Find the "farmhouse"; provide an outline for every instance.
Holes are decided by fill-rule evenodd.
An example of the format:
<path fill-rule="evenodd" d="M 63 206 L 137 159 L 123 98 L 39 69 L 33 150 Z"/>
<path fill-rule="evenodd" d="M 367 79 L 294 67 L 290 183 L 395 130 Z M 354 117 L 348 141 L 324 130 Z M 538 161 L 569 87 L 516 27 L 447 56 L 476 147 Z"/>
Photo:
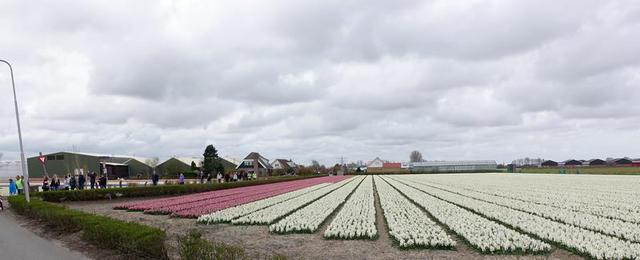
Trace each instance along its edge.
<path fill-rule="evenodd" d="M 375 158 L 375 159 L 371 161 L 367 164 L 367 168 L 383 168 L 384 166 L 385 161 L 384 161 L 378 157 Z"/>
<path fill-rule="evenodd" d="M 497 170 L 497 165 L 496 161 L 490 160 L 471 160 L 467 161 L 435 161 L 415 162 L 411 164 L 410 169 L 413 172 L 480 172 L 488 172 Z"/>
<path fill-rule="evenodd" d="M 275 159 L 271 164 L 274 170 L 289 172 L 295 171 L 295 170 L 297 166 L 292 160 L 282 159 Z"/>
<path fill-rule="evenodd" d="M 236 170 L 242 171 L 250 173 L 255 173 L 259 176 L 267 176 L 271 174 L 273 170 L 273 166 L 268 162 L 270 161 L 256 152 L 252 152 L 248 154 L 236 168 Z"/>
<path fill-rule="evenodd" d="M 91 153 L 69 152 L 59 152 L 42 155 L 47 159 L 44 165 L 39 161 L 39 156 L 31 157 L 27 159 L 28 168 L 30 176 L 37 178 L 45 176 L 45 169 L 48 176 L 56 175 L 60 176 L 69 174 L 95 172 L 98 173 L 103 173 L 106 168 L 109 179 L 134 177 L 138 175 L 147 176 L 152 173 L 152 168 L 148 163 L 148 158 L 137 157 L 121 155 L 112 155 Z"/>

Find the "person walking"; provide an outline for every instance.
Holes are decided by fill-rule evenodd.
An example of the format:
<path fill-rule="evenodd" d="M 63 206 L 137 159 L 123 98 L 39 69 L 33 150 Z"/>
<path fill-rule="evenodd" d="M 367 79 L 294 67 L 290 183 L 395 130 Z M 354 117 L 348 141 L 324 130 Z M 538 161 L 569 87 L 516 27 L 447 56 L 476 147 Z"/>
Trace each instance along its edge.
<path fill-rule="evenodd" d="M 96 180 L 97 174 L 95 172 L 91 172 L 88 177 L 89 177 L 90 183 L 90 187 L 91 189 L 95 189 L 96 187 Z"/>
<path fill-rule="evenodd" d="M 12 179 L 10 177 L 9 182 L 9 192 L 10 196 L 17 195 L 17 189 L 16 182 Z"/>
<path fill-rule="evenodd" d="M 79 190 L 83 190 L 85 185 L 86 178 L 85 178 L 84 174 L 80 174 L 78 177 L 78 188 Z"/>
<path fill-rule="evenodd" d="M 218 173 L 216 179 L 217 179 L 217 183 L 221 183 L 222 177 L 221 173 Z"/>
<path fill-rule="evenodd" d="M 180 173 L 178 181 L 178 183 L 182 185 L 183 183 L 184 185 L 185 179 L 185 178 L 183 174 L 181 173 Z"/>
<path fill-rule="evenodd" d="M 152 177 L 152 184 L 155 186 L 157 186 L 159 180 L 159 176 L 154 170 Z"/>
<path fill-rule="evenodd" d="M 18 195 L 22 195 L 24 192 L 24 183 L 19 175 L 17 175 L 16 178 L 16 183 L 17 193 Z"/>

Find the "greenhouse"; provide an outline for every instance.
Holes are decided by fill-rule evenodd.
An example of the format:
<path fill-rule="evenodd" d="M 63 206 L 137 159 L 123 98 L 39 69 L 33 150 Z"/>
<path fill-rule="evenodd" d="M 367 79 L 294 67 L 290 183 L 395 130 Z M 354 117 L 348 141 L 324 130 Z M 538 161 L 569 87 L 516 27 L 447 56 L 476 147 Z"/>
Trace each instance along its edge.
<path fill-rule="evenodd" d="M 409 168 L 411 172 L 479 172 L 491 172 L 497 170 L 497 165 L 496 161 L 490 160 L 472 160 L 468 161 L 431 161 L 419 162 L 411 163 Z"/>

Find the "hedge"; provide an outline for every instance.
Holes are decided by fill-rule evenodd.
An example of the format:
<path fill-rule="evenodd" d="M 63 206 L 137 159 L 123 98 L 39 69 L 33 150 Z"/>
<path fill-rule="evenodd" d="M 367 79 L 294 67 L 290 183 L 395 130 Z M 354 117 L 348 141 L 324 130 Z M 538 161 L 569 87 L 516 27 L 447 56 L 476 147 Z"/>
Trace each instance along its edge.
<path fill-rule="evenodd" d="M 8 198 L 11 208 L 19 214 L 44 221 L 49 226 L 59 231 L 66 232 L 73 232 L 82 231 L 82 238 L 99 247 L 104 248 L 117 250 L 126 255 L 134 256 L 142 258 L 161 259 L 167 259 L 165 244 L 166 233 L 162 230 L 135 223 L 127 222 L 93 214 L 86 213 L 68 208 L 67 207 L 34 199 L 28 204 L 23 196 L 12 196 Z"/>
<path fill-rule="evenodd" d="M 51 202 L 74 201 L 82 201 L 110 199 L 170 195 L 179 195 L 234 188 L 266 184 L 297 180 L 318 177 L 321 175 L 313 176 L 288 176 L 246 181 L 231 182 L 218 184 L 195 184 L 173 185 L 144 186 L 140 187 L 111 188 L 105 189 L 83 190 L 67 190 L 42 192 L 38 195 L 45 201 Z"/>

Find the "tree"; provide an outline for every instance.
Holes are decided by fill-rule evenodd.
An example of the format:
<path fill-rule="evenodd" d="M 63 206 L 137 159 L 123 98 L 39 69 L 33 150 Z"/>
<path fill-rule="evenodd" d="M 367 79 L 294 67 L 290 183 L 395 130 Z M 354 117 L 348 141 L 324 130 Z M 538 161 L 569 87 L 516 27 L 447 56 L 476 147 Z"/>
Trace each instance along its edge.
<path fill-rule="evenodd" d="M 149 165 L 150 167 L 154 168 L 158 165 L 159 161 L 159 158 L 157 157 L 152 157 L 154 158 L 149 158 L 145 160 L 145 164 Z"/>
<path fill-rule="evenodd" d="M 312 163 L 312 168 L 317 171 L 319 170 L 321 166 L 320 165 L 318 161 L 316 160 L 312 160 L 311 165 Z"/>
<path fill-rule="evenodd" d="M 411 152 L 410 157 L 410 162 L 420 162 L 424 161 L 422 155 L 419 151 L 415 150 Z"/>
<path fill-rule="evenodd" d="M 203 155 L 204 159 L 203 168 L 203 172 L 206 174 L 215 174 L 224 172 L 224 167 L 219 160 L 218 153 L 214 146 L 210 144 L 206 148 Z"/>
<path fill-rule="evenodd" d="M 195 172 L 196 170 L 197 172 L 198 168 L 195 162 L 193 160 L 191 163 L 191 171 Z"/>

